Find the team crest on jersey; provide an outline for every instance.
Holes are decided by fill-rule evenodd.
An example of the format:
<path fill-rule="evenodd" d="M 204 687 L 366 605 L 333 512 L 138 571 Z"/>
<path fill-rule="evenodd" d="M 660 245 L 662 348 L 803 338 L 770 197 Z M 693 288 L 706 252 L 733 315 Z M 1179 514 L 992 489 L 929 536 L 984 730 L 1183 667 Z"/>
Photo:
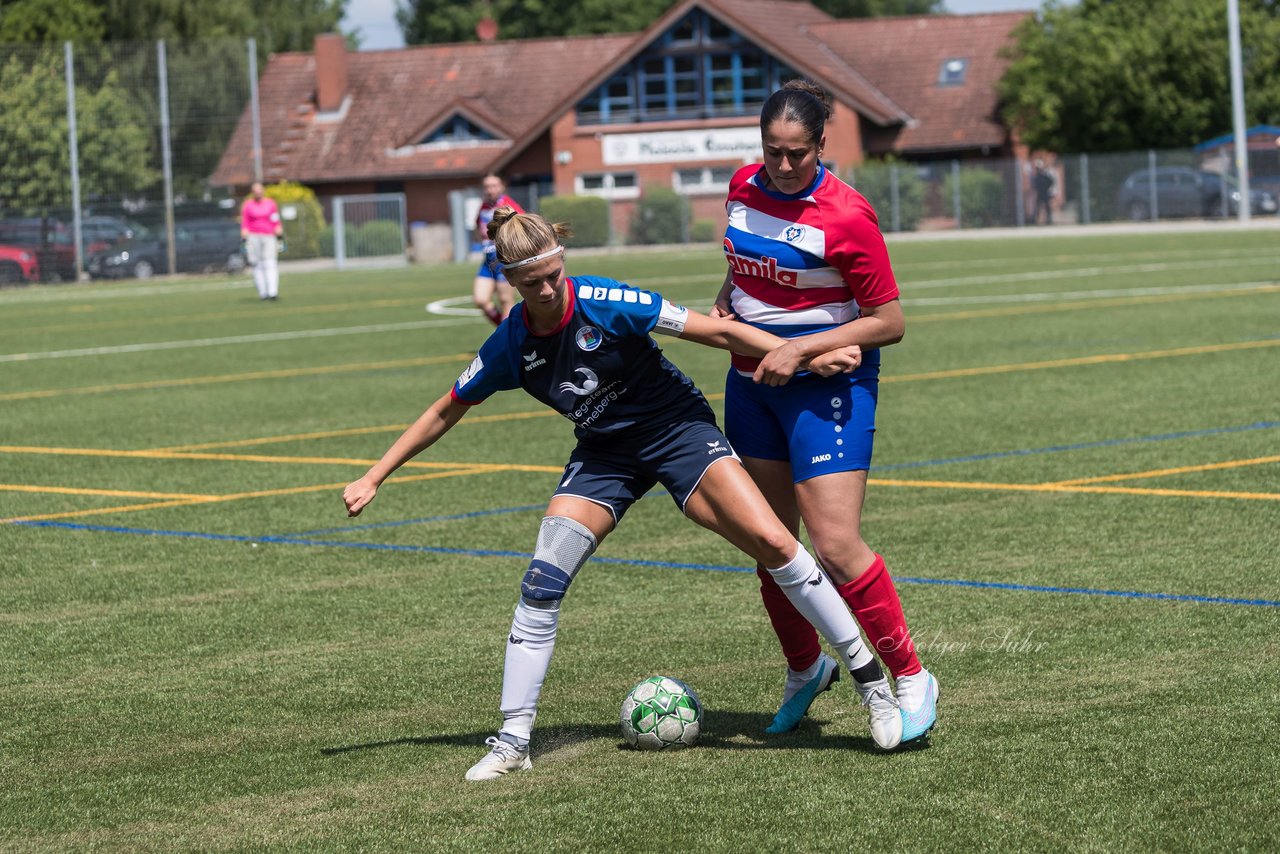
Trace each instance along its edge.
<path fill-rule="evenodd" d="M 796 225 L 791 225 L 784 230 L 784 239 L 788 242 L 794 243 L 802 238 L 804 234 L 804 228 Z"/>
<path fill-rule="evenodd" d="M 592 326 L 584 326 L 576 334 L 576 342 L 578 347 L 582 350 L 588 352 L 592 351 L 598 348 L 603 340 L 599 330 Z"/>

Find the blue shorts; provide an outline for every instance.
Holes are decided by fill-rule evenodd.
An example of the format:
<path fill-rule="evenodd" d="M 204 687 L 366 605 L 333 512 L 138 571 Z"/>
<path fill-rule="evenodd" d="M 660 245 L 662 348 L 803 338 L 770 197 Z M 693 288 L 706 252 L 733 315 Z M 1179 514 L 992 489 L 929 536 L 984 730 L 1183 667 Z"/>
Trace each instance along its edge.
<path fill-rule="evenodd" d="M 484 248 L 484 256 L 475 277 L 479 278 L 488 278 L 500 282 L 506 283 L 506 279 L 497 260 L 496 251 L 493 247 Z"/>
<path fill-rule="evenodd" d="M 731 368 L 726 383 L 725 415 L 726 433 L 741 456 L 768 460 L 789 461 L 795 483 L 821 475 L 846 471 L 869 470 L 871 462 L 878 390 L 878 369 L 865 366 L 854 374 L 825 378 L 814 375 L 798 376 L 782 387 L 761 386 Z"/>
<path fill-rule="evenodd" d="M 554 495 L 579 497 L 610 509 L 616 525 L 630 506 L 659 482 L 666 488 L 681 511 L 712 463 L 726 457 L 738 458 L 727 439 L 714 423 L 702 421 L 685 421 L 640 439 L 611 438 L 605 443 L 580 443 L 572 453 Z"/>

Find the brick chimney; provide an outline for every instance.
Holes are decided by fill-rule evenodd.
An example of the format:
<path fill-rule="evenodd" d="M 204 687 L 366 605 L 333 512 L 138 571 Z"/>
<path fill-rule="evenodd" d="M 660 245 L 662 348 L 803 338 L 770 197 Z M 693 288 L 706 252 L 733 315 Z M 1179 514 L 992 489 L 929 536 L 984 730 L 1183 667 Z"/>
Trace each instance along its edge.
<path fill-rule="evenodd" d="M 316 79 L 316 92 L 317 110 L 322 113 L 337 111 L 341 106 L 347 90 L 347 79 L 348 63 L 345 36 L 335 33 L 316 35 L 314 42 L 314 55 Z"/>

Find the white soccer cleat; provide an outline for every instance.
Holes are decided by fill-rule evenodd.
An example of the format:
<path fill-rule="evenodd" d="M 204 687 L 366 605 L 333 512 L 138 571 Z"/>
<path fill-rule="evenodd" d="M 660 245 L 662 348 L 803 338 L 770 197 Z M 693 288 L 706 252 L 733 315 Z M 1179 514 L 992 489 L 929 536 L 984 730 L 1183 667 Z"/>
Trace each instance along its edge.
<path fill-rule="evenodd" d="M 926 670 L 921 669 L 918 673 L 896 679 L 897 696 L 903 721 L 902 741 L 909 741 L 926 737 L 936 722 L 936 707 L 939 691 L 937 679 Z"/>
<path fill-rule="evenodd" d="M 903 717 L 897 700 L 890 689 L 887 679 L 882 678 L 876 682 L 866 683 L 855 683 L 855 687 L 861 699 L 861 704 L 869 708 L 870 726 L 873 739 L 876 745 L 883 750 L 892 750 L 901 743 L 903 736 Z"/>
<path fill-rule="evenodd" d="M 528 750 L 523 751 L 511 744 L 496 737 L 486 739 L 485 744 L 491 747 L 491 751 L 469 769 L 465 776 L 466 781 L 481 781 L 497 779 L 513 771 L 530 770 L 532 766 Z"/>

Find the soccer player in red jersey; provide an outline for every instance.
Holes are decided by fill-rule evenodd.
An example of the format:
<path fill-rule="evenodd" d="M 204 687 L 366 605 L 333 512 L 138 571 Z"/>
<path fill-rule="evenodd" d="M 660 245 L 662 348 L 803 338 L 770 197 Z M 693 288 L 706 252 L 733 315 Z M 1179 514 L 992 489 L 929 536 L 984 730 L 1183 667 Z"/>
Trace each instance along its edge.
<path fill-rule="evenodd" d="M 904 743 L 925 736 L 936 721 L 937 681 L 918 661 L 897 591 L 881 557 L 862 540 L 860 522 L 871 456 L 881 348 L 898 342 L 904 334 L 905 323 L 888 254 L 874 211 L 863 197 L 820 163 L 830 111 L 824 92 L 810 81 L 796 80 L 770 95 L 761 112 L 764 164 L 744 167 L 730 181 L 724 249 L 730 269 L 712 315 L 735 318 L 791 341 L 757 360 L 735 353 L 726 387 L 726 433 L 779 518 L 796 534 L 803 520 L 818 558 L 895 680 L 895 695 L 885 696 L 855 684 L 873 715 L 901 715 Z M 764 603 L 790 666 L 782 704 L 767 732 L 785 732 L 797 726 L 816 696 L 838 678 L 838 665 L 821 651 L 816 635 L 767 573 L 759 572 Z M 801 370 L 807 356 L 844 345 L 858 345 L 864 354 L 861 366 L 851 373 L 822 378 Z"/>
<path fill-rule="evenodd" d="M 474 227 L 483 249 L 484 256 L 473 283 L 473 302 L 496 327 L 509 313 L 515 301 L 515 292 L 505 277 L 495 255 L 493 242 L 486 231 L 495 211 L 501 207 L 509 207 L 521 214 L 523 209 L 505 193 L 506 185 L 500 176 L 490 173 L 483 178 L 482 185 L 483 198 Z"/>

